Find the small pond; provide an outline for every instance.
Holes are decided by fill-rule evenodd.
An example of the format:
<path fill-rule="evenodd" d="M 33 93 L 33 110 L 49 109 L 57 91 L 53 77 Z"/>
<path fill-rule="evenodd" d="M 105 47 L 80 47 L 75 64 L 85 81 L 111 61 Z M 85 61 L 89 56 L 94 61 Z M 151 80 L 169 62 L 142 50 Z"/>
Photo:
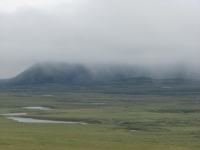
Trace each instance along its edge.
<path fill-rule="evenodd" d="M 0 115 L 7 116 L 16 116 L 27 115 L 27 113 L 10 113 L 8 114 L 0 114 Z"/>
<path fill-rule="evenodd" d="M 138 130 L 129 130 L 132 132 L 136 132 Z"/>
<path fill-rule="evenodd" d="M 72 122 L 64 121 L 60 121 L 46 120 L 41 120 L 37 119 L 27 118 L 13 117 L 7 117 L 5 118 L 20 122 L 27 123 L 58 123 L 73 124 L 81 124 L 85 125 L 88 123 L 76 122 Z"/>
<path fill-rule="evenodd" d="M 169 89 L 174 87 L 169 87 L 165 86 L 167 87 L 162 87 L 160 88 Z"/>
<path fill-rule="evenodd" d="M 26 109 L 40 110 L 56 110 L 49 107 L 44 107 L 40 106 L 38 107 L 20 107 Z"/>
<path fill-rule="evenodd" d="M 90 105 L 104 105 L 106 103 L 90 103 Z"/>
<path fill-rule="evenodd" d="M 54 97 L 54 95 L 50 95 L 46 94 L 47 95 L 43 95 L 41 96 L 48 97 Z"/>

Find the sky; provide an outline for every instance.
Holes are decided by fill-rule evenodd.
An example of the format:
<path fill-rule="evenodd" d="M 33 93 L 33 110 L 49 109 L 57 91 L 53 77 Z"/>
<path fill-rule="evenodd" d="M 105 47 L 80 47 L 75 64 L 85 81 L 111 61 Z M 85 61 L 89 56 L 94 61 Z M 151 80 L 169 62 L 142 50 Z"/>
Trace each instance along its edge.
<path fill-rule="evenodd" d="M 145 67 L 158 73 L 161 68 L 166 72 L 171 69 L 177 69 L 184 68 L 187 73 L 200 77 L 200 71 L 199 67 L 200 61 L 200 0 L 0 0 L 0 79 L 10 78 L 15 76 L 34 64 L 40 62 L 59 62 L 76 63 L 93 64 L 98 63 L 111 64 L 124 64 Z"/>

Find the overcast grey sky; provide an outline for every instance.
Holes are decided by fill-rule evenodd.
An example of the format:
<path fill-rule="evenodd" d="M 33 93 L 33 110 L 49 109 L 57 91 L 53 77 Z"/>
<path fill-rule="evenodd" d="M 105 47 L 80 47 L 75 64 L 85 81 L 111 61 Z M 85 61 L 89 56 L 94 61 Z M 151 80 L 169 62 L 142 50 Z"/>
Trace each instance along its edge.
<path fill-rule="evenodd" d="M 135 65 L 145 67 L 152 69 L 159 68 L 168 68 L 176 66 L 183 66 L 190 72 L 194 72 L 199 73 L 200 55 L 200 0 L 0 0 L 0 78 L 6 78 L 13 77 L 30 66 L 37 62 L 51 61 L 60 62 L 85 63 L 115 63 Z"/>

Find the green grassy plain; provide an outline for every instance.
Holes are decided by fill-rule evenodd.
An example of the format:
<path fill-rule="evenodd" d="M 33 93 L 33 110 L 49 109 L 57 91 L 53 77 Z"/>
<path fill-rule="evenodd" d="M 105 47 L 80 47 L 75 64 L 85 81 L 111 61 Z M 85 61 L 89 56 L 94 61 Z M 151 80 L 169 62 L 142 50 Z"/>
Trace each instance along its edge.
<path fill-rule="evenodd" d="M 0 116 L 0 150 L 53 150 L 57 149 L 62 150 L 95 150 L 178 150 L 200 150 L 200 96 L 199 83 L 194 86 L 185 84 L 177 84 L 171 88 L 166 88 L 160 89 L 160 85 L 151 83 L 152 87 L 148 84 L 143 84 L 139 86 L 136 84 L 125 86 L 117 86 L 119 82 L 113 82 L 112 85 L 105 83 L 104 85 L 100 84 L 96 86 L 92 85 L 74 86 L 67 85 L 47 85 L 10 87 L 0 88 L 0 114 L 24 112 L 28 114 L 22 117 L 52 120 L 85 122 L 88 125 L 74 124 L 53 124 L 31 123 L 22 123 L 15 121 L 6 119 L 4 116 Z M 56 109 L 47 111 L 39 110 L 28 110 L 21 108 L 27 106 L 44 106 Z"/>

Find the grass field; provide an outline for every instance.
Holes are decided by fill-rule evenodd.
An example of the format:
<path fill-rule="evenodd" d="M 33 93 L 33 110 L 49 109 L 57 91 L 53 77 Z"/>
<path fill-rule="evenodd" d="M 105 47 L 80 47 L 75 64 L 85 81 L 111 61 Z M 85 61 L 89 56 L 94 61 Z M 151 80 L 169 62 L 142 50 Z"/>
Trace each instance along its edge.
<path fill-rule="evenodd" d="M 159 89 L 160 85 L 156 84 L 152 87 L 149 87 L 149 84 L 143 84 L 139 87 L 137 84 L 119 87 L 117 82 L 113 82 L 112 84 L 79 86 L 54 85 L 34 86 L 8 87 L 0 89 L 0 114 L 15 113 L 28 113 L 24 117 L 48 120 L 73 121 L 85 122 L 88 125 L 76 124 L 53 124 L 31 123 L 22 123 L 7 119 L 3 116 L 0 116 L 0 150 L 23 150 L 27 149 L 32 150 L 53 150 L 57 149 L 81 150 L 132 150 L 130 149 L 139 150 L 200 150 L 200 95 L 199 84 L 191 85 L 193 84 L 176 84 L 173 89 L 168 88 Z M 27 106 L 42 106 L 54 108 L 54 110 L 29 110 L 21 108 Z"/>

